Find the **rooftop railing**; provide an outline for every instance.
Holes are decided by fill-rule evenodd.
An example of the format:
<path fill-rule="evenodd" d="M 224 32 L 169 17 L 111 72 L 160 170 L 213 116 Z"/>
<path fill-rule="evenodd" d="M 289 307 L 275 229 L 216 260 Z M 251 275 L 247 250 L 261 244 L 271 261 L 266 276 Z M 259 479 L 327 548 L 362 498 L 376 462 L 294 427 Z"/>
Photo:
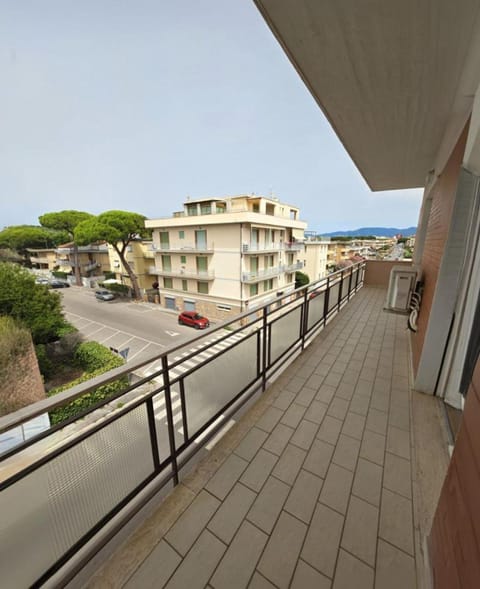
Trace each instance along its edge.
<path fill-rule="evenodd" d="M 0 510 L 2 514 L 0 564 L 3 587 L 64 586 L 132 516 L 167 484 L 178 484 L 181 470 L 203 446 L 252 396 L 262 393 L 281 368 L 294 359 L 363 285 L 365 264 L 358 263 L 252 311 L 244 313 L 209 330 L 217 339 L 201 343 L 204 333 L 189 340 L 190 351 L 185 352 L 185 343 L 169 347 L 159 355 L 142 362 L 128 364 L 0 419 L 0 434 L 96 391 L 99 386 L 125 378 L 125 386 L 122 391 L 8 450 L 0 456 Z M 139 371 L 147 365 L 155 367 L 149 376 L 139 377 Z"/>

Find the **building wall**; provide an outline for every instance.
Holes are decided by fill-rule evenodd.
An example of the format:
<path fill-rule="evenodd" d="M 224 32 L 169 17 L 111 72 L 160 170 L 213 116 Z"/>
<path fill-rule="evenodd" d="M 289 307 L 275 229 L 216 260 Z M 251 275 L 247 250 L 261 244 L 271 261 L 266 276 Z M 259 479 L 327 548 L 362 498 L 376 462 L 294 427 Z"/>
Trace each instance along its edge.
<path fill-rule="evenodd" d="M 378 286 L 387 288 L 389 284 L 391 270 L 394 266 L 405 265 L 406 268 L 411 266 L 411 262 L 402 261 L 366 260 L 366 270 L 364 280 L 366 286 Z"/>
<path fill-rule="evenodd" d="M 421 266 L 423 273 L 423 280 L 424 286 L 421 307 L 418 319 L 418 331 L 412 338 L 413 365 L 416 374 L 423 345 L 443 253 L 448 234 L 451 216 L 455 198 L 460 169 L 463 157 L 468 129 L 466 127 L 459 139 L 443 171 L 432 188 L 432 203 L 429 217 Z"/>
<path fill-rule="evenodd" d="M 478 363 L 467 395 L 462 422 L 453 453 L 442 489 L 435 515 L 429 540 L 429 544 L 435 589 L 464 589 L 478 587 L 480 583 L 480 503 L 479 498 L 480 478 L 480 363 Z"/>
<path fill-rule="evenodd" d="M 324 242 L 305 242 L 305 250 L 304 255 L 305 265 L 302 271 L 308 275 L 312 283 L 326 276 L 327 274 L 327 264 L 328 244 Z"/>

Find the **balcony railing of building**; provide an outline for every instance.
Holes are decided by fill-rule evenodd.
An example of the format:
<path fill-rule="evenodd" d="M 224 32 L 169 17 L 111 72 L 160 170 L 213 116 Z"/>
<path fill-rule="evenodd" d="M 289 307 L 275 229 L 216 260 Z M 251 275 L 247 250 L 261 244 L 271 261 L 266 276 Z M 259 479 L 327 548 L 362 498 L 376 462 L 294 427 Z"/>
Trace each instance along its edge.
<path fill-rule="evenodd" d="M 280 266 L 271 267 L 248 272 L 242 272 L 242 282 L 246 283 L 259 281 L 269 277 L 277 276 L 284 271 L 285 266 L 279 265 Z"/>
<path fill-rule="evenodd" d="M 2 515 L 0 567 L 4 587 L 51 586 L 65 586 L 130 519 L 138 510 L 167 485 L 179 483 L 181 469 L 253 396 L 266 390 L 267 385 L 285 365 L 294 359 L 363 285 L 366 264 L 359 263 L 224 323 L 209 331 L 215 337 L 202 344 L 203 334 L 190 339 L 191 350 L 180 356 L 185 344 L 171 346 L 154 358 L 119 368 L 0 419 L 0 433 L 7 432 L 35 418 L 95 391 L 99 386 L 123 379 L 125 387 L 122 391 L 4 452 L 0 457 L 0 511 Z M 130 376 L 153 361 L 160 366 L 155 372 L 134 382 Z M 174 420 L 174 404 L 180 408 L 181 430 Z M 156 413 L 159 404 L 164 409 L 161 419 Z M 227 337 L 229 342 L 219 346 Z"/>
<path fill-rule="evenodd" d="M 97 252 L 108 253 L 108 245 L 89 245 L 87 246 L 78 246 L 78 253 L 92 253 Z M 58 248 L 54 251 L 57 253 L 64 254 L 74 254 L 74 247 L 69 247 L 67 248 Z"/>
<path fill-rule="evenodd" d="M 205 244 L 203 245 L 191 243 L 187 244 L 170 244 L 162 243 L 156 247 L 155 252 L 168 252 L 188 254 L 189 253 L 214 253 L 214 243 L 212 242 L 209 244 Z"/>
<path fill-rule="evenodd" d="M 149 274 L 153 275 L 164 276 L 178 277 L 185 278 L 192 278 L 204 280 L 213 280 L 215 277 L 215 270 L 201 270 L 176 268 L 168 269 L 161 269 L 154 266 L 149 266 Z"/>
<path fill-rule="evenodd" d="M 290 242 L 286 242 L 284 243 L 284 247 L 285 251 L 302 251 L 304 248 L 304 243 L 302 242 L 296 241 L 292 241 Z"/>
<path fill-rule="evenodd" d="M 30 262 L 33 264 L 49 264 L 49 258 L 45 257 L 35 256 L 30 256 Z"/>
<path fill-rule="evenodd" d="M 303 262 L 301 261 L 295 261 L 297 262 L 287 265 L 284 266 L 284 271 L 287 272 L 293 272 L 301 270 L 304 266 Z"/>
<path fill-rule="evenodd" d="M 257 243 L 253 244 L 245 243 L 242 244 L 242 253 L 247 254 L 256 254 L 259 252 L 277 252 L 281 250 L 281 242 L 276 243 L 272 242 L 271 243 L 261 244 Z"/>

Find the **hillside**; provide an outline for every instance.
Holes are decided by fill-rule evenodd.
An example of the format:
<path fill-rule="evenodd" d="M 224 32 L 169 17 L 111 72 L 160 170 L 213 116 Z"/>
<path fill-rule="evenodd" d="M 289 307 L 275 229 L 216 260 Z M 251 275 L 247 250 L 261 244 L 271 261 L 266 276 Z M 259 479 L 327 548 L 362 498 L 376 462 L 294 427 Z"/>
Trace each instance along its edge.
<path fill-rule="evenodd" d="M 354 230 L 336 231 L 328 233 L 321 233 L 321 235 L 326 237 L 345 236 L 350 236 L 354 237 L 372 235 L 380 237 L 392 237 L 399 234 L 405 237 L 415 235 L 417 229 L 416 227 L 400 228 L 374 227 L 364 227 Z"/>

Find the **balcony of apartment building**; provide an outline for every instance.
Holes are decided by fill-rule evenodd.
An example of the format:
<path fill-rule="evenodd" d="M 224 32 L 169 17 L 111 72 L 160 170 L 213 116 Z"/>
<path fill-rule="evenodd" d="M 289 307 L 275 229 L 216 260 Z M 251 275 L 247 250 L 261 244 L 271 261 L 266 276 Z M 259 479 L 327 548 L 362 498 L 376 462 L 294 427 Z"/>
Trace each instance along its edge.
<path fill-rule="evenodd" d="M 205 243 L 201 243 L 189 242 L 187 243 L 179 242 L 171 244 L 168 242 L 161 242 L 154 251 L 159 252 L 159 251 L 164 252 L 177 253 L 186 254 L 191 253 L 214 254 L 214 242 Z"/>
<path fill-rule="evenodd" d="M 302 241 L 286 241 L 288 242 L 284 242 L 284 250 L 287 251 L 302 251 L 304 248 L 304 242 Z"/>
<path fill-rule="evenodd" d="M 242 282 L 247 283 L 251 283 L 258 282 L 267 278 L 277 276 L 285 271 L 285 266 L 283 265 L 276 266 L 254 270 L 247 272 L 242 272 Z"/>
<path fill-rule="evenodd" d="M 48 257 L 40 256 L 30 256 L 30 258 L 29 259 L 32 264 L 39 264 L 46 265 L 48 266 L 50 261 Z"/>
<path fill-rule="evenodd" d="M 214 269 L 198 269 L 192 268 L 186 269 L 181 267 L 179 268 L 158 268 L 155 266 L 150 266 L 148 270 L 149 274 L 158 276 L 167 277 L 188 278 L 199 279 L 205 281 L 210 281 L 215 279 L 215 273 Z"/>
<path fill-rule="evenodd" d="M 93 244 L 92 245 L 82 246 L 78 246 L 77 250 L 79 254 L 84 253 L 96 253 L 94 252 L 108 253 L 108 244 Z M 71 247 L 60 247 L 54 250 L 57 254 L 74 254 L 74 250 L 73 246 Z"/>
<path fill-rule="evenodd" d="M 425 416 L 413 415 L 408 335 L 405 316 L 383 311 L 388 275 L 368 262 L 344 270 L 277 302 L 243 314 L 248 324 L 226 332 L 221 327 L 207 343 L 195 336 L 187 347 L 173 346 L 164 352 L 147 378 L 131 380 L 127 392 L 64 429 L 60 425 L 3 454 L 0 464 L 0 506 L 2 510 L 2 585 L 8 587 L 39 585 L 100 588 L 107 587 L 340 587 L 413 588 L 421 572 L 418 538 L 419 515 L 415 459 L 420 428 L 432 429 Z M 131 364 L 92 383 L 0 419 L 1 432 L 53 407 L 78 397 L 111 378 L 140 373 L 141 366 Z"/>
<path fill-rule="evenodd" d="M 253 242 L 249 243 L 242 243 L 242 253 L 247 254 L 258 254 L 259 252 L 263 252 L 267 253 L 270 252 L 274 253 L 278 252 L 282 250 L 282 245 L 280 242 L 276 242 L 258 243 Z"/>

